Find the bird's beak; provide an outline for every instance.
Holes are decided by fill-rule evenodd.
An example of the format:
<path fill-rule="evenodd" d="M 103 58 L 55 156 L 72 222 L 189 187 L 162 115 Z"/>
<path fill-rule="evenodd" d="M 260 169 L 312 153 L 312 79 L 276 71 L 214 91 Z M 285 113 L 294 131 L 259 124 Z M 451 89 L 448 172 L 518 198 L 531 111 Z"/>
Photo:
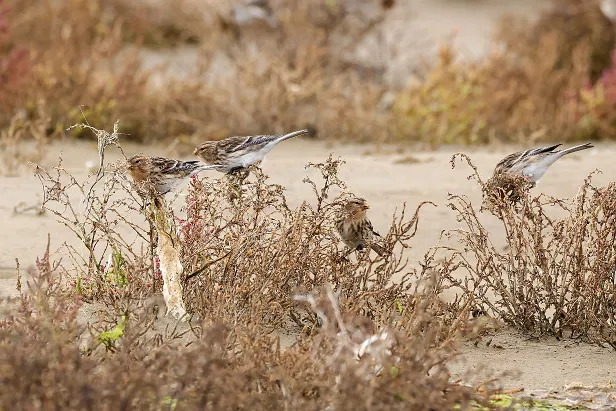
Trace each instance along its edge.
<path fill-rule="evenodd" d="M 364 203 L 363 206 L 364 209 L 366 210 L 370 208 L 370 205 L 368 203 Z"/>

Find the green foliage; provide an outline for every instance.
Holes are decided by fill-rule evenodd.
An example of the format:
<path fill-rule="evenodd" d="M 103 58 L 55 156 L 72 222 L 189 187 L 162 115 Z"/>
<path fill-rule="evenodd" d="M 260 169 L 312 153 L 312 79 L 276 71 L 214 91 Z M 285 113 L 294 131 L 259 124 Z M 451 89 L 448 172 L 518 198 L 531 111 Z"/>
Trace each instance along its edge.
<path fill-rule="evenodd" d="M 120 320 L 115 327 L 110 330 L 102 332 L 98 335 L 98 340 L 104 345 L 107 350 L 113 350 L 117 341 L 124 335 L 127 320 L 127 316 L 123 315 Z"/>
<path fill-rule="evenodd" d="M 125 270 L 125 263 L 126 263 L 122 254 L 118 249 L 118 248 L 112 245 L 112 250 L 111 259 L 112 265 L 105 274 L 107 280 L 113 282 L 118 285 L 122 286 L 126 286 L 128 281 Z"/>

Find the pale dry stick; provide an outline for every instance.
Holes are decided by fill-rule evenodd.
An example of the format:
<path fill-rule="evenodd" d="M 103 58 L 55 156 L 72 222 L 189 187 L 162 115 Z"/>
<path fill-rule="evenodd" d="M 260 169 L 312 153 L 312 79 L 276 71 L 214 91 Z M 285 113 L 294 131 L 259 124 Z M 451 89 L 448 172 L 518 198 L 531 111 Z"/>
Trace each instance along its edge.
<path fill-rule="evenodd" d="M 151 203 L 151 211 L 154 215 L 154 225 L 158 233 L 158 243 L 156 248 L 156 252 L 159 258 L 161 272 L 163 279 L 163 296 L 167 309 L 167 313 L 178 319 L 186 318 L 187 313 L 183 299 L 183 293 L 181 283 L 181 276 L 183 272 L 183 267 L 181 262 L 179 253 L 175 245 L 178 244 L 178 239 L 167 217 L 164 199 L 160 198 L 160 206 L 153 201 Z"/>

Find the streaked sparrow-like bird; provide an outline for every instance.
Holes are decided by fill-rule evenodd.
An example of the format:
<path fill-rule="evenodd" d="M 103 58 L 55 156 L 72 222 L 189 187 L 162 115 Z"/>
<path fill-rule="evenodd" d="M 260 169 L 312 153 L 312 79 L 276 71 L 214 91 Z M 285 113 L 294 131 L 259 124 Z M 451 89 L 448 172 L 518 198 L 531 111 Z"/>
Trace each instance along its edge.
<path fill-rule="evenodd" d="M 184 180 L 201 171 L 209 169 L 216 169 L 220 167 L 219 165 L 204 165 L 197 161 L 184 161 L 159 157 L 151 157 L 140 155 L 136 155 L 127 159 L 127 170 L 135 183 L 139 185 L 150 184 L 157 194 L 164 195 L 176 189 Z"/>
<path fill-rule="evenodd" d="M 366 211 L 370 208 L 365 199 L 361 198 L 353 198 L 343 206 L 336 222 L 336 228 L 340 237 L 345 244 L 353 250 L 361 250 L 366 247 L 370 247 L 382 257 L 389 252 L 382 247 L 374 242 L 374 236 L 380 236 L 374 229 L 369 219 L 367 218 Z"/>
<path fill-rule="evenodd" d="M 218 141 L 207 141 L 198 146 L 193 153 L 200 158 L 205 164 L 218 164 L 222 166 L 216 170 L 229 174 L 245 169 L 252 165 L 264 160 L 265 156 L 278 144 L 283 141 L 298 136 L 308 134 L 308 130 L 302 130 L 280 135 L 237 136 L 231 137 Z"/>
<path fill-rule="evenodd" d="M 494 175 L 502 173 L 513 175 L 523 176 L 530 180 L 533 188 L 539 180 L 540 180 L 552 164 L 562 157 L 568 154 L 593 147 L 590 143 L 586 143 L 559 151 L 555 149 L 561 145 L 561 144 L 531 149 L 514 153 L 507 156 L 498 163 L 494 171 Z"/>

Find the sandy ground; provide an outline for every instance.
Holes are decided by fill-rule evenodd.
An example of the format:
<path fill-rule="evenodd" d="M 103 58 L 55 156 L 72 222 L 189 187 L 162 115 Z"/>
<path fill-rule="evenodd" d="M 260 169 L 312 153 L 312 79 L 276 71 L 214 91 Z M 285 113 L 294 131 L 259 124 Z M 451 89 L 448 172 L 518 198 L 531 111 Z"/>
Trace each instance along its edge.
<path fill-rule="evenodd" d="M 466 180 L 470 172 L 468 167 L 450 168 L 449 159 L 458 150 L 450 148 L 430 152 L 386 146 L 377 151 L 374 147 L 351 145 L 329 145 L 320 141 L 296 139 L 284 143 L 270 154 L 262 166 L 273 182 L 286 187 L 290 205 L 298 205 L 302 200 L 313 198 L 310 189 L 302 180 L 307 174 L 304 165 L 309 162 L 323 162 L 331 152 L 347 161 L 341 173 L 352 191 L 366 198 L 371 204 L 370 216 L 377 230 L 386 231 L 395 210 L 405 202 L 413 209 L 423 200 L 433 200 L 439 207 L 428 207 L 422 212 L 418 234 L 408 255 L 415 264 L 427 249 L 435 245 L 442 230 L 459 227 L 454 215 L 445 205 L 448 193 L 465 193 L 477 205 L 482 195 L 474 182 Z M 486 369 L 499 373 L 517 370 L 518 374 L 508 375 L 502 378 L 507 388 L 552 389 L 575 383 L 590 385 L 605 385 L 616 376 L 616 357 L 612 350 L 569 341 L 561 342 L 553 340 L 529 341 L 512 331 L 499 331 L 476 346 L 467 343 L 462 350 L 462 359 L 455 371 L 476 370 L 478 379 Z M 52 234 L 52 250 L 58 250 L 64 242 L 74 242 L 66 228 L 56 223 L 52 215 L 37 216 L 33 210 L 22 214 L 14 214 L 14 207 L 21 203 L 35 206 L 41 199 L 40 182 L 26 169 L 21 176 L 1 179 L 0 216 L 5 234 L 0 239 L 0 296 L 16 295 L 14 261 L 18 257 L 23 267 L 33 264 L 35 256 L 43 254 L 48 232 Z M 561 197 L 572 197 L 589 172 L 597 168 L 604 172 L 596 178 L 596 184 L 607 184 L 616 171 L 616 165 L 613 160 L 616 146 L 601 145 L 596 148 L 571 155 L 561 160 L 551 168 L 536 189 L 548 194 Z M 97 160 L 95 144 L 82 142 L 77 144 L 54 144 L 40 164 L 46 167 L 52 166 L 62 152 L 65 168 L 81 177 L 86 177 L 85 162 Z M 482 175 L 489 175 L 496 162 L 516 147 L 461 150 L 470 154 Z M 127 145 L 125 149 L 128 155 L 139 152 L 162 155 L 173 154 L 160 147 L 140 147 Z M 499 232 L 498 220 L 486 215 L 483 222 L 495 233 Z M 496 245 L 504 245 L 501 235 L 494 234 Z M 109 161 L 119 158 L 113 151 L 109 153 Z M 495 339 L 489 348 L 484 345 L 489 338 Z M 410 158 L 418 161 L 411 163 L 398 163 Z M 218 174 L 206 174 L 211 179 Z M 181 195 L 176 205 L 181 205 Z"/>

